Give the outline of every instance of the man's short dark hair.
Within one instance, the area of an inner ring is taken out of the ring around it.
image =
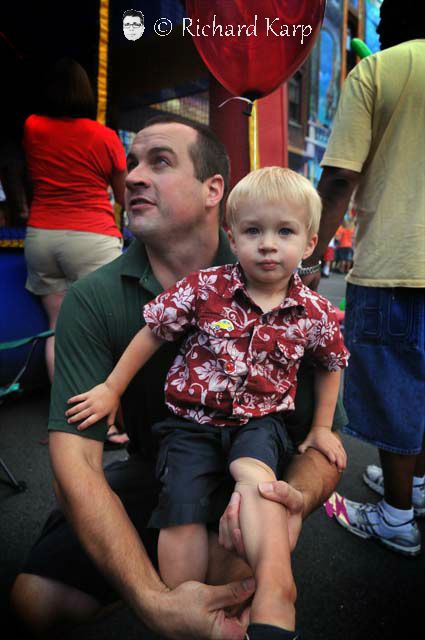
[[[230,172],[230,161],[225,146],[208,126],[185,117],[174,114],[163,114],[151,118],[145,122],[143,129],[158,124],[168,124],[175,123],[182,124],[191,128],[197,132],[197,141],[188,147],[189,154],[193,164],[195,176],[200,182],[204,182],[208,178],[216,174],[222,175],[224,183],[224,193],[223,198],[220,204],[220,219],[223,219],[225,199],[229,188]]]
[[[144,16],[142,12],[138,10],[130,9],[128,9],[124,11],[123,16],[123,20],[128,16],[139,17],[141,20],[141,24],[144,25]]]
[[[381,20],[379,27],[381,37],[384,41],[388,42],[387,46],[392,46],[412,39],[425,38],[425,3],[421,0],[383,0],[380,10]]]

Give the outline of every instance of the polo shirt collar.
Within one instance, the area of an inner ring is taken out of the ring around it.
[[[121,276],[138,279],[141,285],[155,295],[157,295],[163,291],[163,288],[157,280],[152,271],[147,254],[145,246],[140,240],[134,238],[126,251],[121,258]],[[235,257],[231,250],[226,233],[222,227],[219,231],[219,247],[215,258],[213,262],[214,266],[219,266],[235,262]]]

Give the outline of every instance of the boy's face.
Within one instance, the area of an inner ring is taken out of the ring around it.
[[[278,285],[286,286],[292,274],[301,260],[307,258],[313,251],[317,243],[317,235],[309,237],[307,230],[307,213],[304,208],[284,202],[262,204],[255,202],[243,202],[237,212],[236,223],[229,233],[229,238],[232,249],[239,259],[249,284],[259,287],[263,286]]]

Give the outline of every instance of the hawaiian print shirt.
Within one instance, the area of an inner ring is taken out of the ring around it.
[[[187,337],[167,376],[165,391],[167,405],[176,414],[196,422],[221,426],[245,424],[250,418],[294,409],[297,373],[304,351],[309,351],[316,364],[330,371],[346,367],[349,354],[345,347],[334,308],[328,300],[303,285],[298,275],[294,274],[286,297],[279,306],[265,313],[249,298],[241,266],[229,264],[200,271],[181,280],[144,307],[144,319],[155,335],[163,340],[172,341],[187,333]]]

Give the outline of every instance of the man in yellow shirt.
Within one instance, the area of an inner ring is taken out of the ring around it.
[[[350,423],[344,431],[378,447],[382,466],[369,465],[363,476],[364,482],[385,498],[376,505],[356,503],[345,499],[346,518],[338,516],[337,521],[353,533],[364,538],[373,538],[395,551],[408,555],[418,555],[422,542],[414,517],[425,516],[424,455],[424,417],[423,404],[425,393],[424,317],[425,281],[425,25],[423,4],[413,0],[384,0],[378,29],[382,51],[361,61],[347,77],[341,96],[330,140],[322,162],[324,168],[318,188],[325,203],[317,248],[303,267],[318,263],[341,220],[354,190],[358,224],[353,266],[348,275],[345,339],[352,356],[345,379],[344,402]],[[319,277],[315,274],[304,279],[310,286],[318,283]]]

